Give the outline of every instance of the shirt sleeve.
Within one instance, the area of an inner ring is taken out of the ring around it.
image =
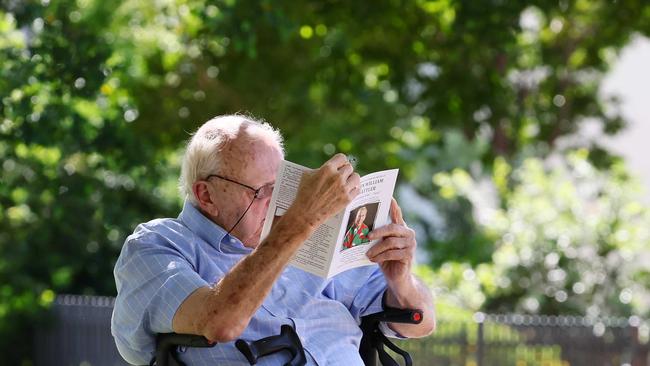
[[[377,266],[365,266],[345,271],[333,277],[323,290],[323,295],[341,303],[347,308],[358,323],[359,323],[362,316],[382,311],[382,295],[386,288],[386,283],[382,273]]]
[[[192,264],[174,246],[159,242],[151,234],[126,241],[114,270],[118,293],[112,319],[112,332],[119,350],[125,360],[133,364],[147,364],[153,355],[155,348],[155,334],[172,332],[172,321],[176,311],[185,299],[198,288],[209,284],[199,276]]]
[[[343,303],[349,310],[351,314],[360,325],[361,317],[383,311],[383,296],[387,289],[386,279],[378,266],[367,266],[346,271],[336,276],[330,283],[326,290],[326,295]],[[382,322],[379,327],[386,336],[394,338],[405,338],[393,330]]]

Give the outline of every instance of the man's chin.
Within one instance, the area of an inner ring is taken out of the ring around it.
[[[260,244],[260,242],[262,227],[259,228],[261,229],[259,229],[245,241],[243,242],[244,246],[254,249],[255,248]]]

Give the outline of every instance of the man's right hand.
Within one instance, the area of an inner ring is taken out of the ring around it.
[[[315,229],[332,216],[338,213],[357,196],[359,192],[360,176],[356,173],[345,155],[340,153],[333,156],[318,169],[303,173],[295,201],[286,214],[296,215],[299,220],[305,222]]]

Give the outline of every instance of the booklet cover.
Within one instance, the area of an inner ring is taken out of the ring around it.
[[[360,178],[360,193],[343,211],[335,215],[315,230],[311,237],[304,243],[291,260],[290,264],[306,271],[325,278],[329,278],[348,269],[374,264],[364,255],[378,240],[371,241],[367,238],[368,232],[390,223],[389,211],[398,173],[398,169],[393,169],[369,174]],[[310,169],[288,161],[282,161],[278,173],[262,233],[262,240],[268,235],[275,220],[282,216],[291,205],[295,199],[302,174]]]

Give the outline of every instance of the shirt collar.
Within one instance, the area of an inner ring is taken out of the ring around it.
[[[228,252],[233,253],[237,252],[244,253],[249,253],[253,250],[246,247],[234,236],[227,234],[227,231],[212,221],[202,213],[193,205],[187,200],[185,200],[182,211],[179,216],[179,220],[181,221],[194,233],[221,252]]]

